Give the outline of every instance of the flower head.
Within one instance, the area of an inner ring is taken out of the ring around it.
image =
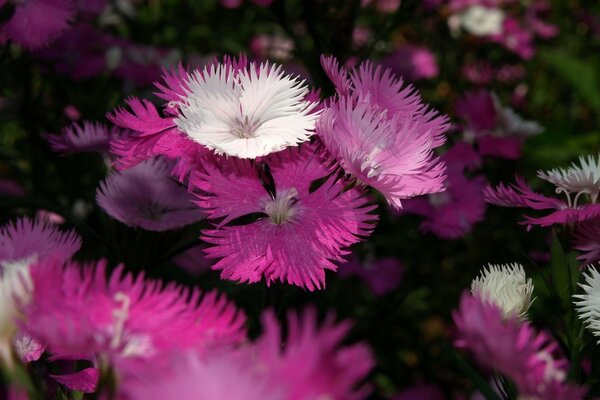
[[[520,316],[524,316],[527,312],[532,302],[533,284],[531,278],[527,278],[521,264],[513,263],[514,264],[495,265],[489,264],[488,267],[483,269],[480,276],[474,279],[471,285],[471,290],[473,294],[478,294],[485,301],[494,304],[500,308],[505,318],[510,318]]]
[[[111,138],[122,136],[123,132],[116,127],[109,129],[106,125],[99,123],[93,123],[85,120],[81,125],[76,123],[64,128],[60,135],[46,135],[45,137],[53,151],[65,154],[87,152],[95,152],[108,153]]]
[[[600,189],[600,154],[597,158],[590,156],[586,157],[580,156],[578,165],[572,162],[572,166],[566,169],[561,168],[557,168],[546,171],[538,171],[538,177],[547,181],[553,184],[557,187],[557,193],[562,192],[567,192],[574,193],[576,198],[584,193],[590,196],[591,203],[596,203]]]
[[[269,192],[265,187],[268,180],[259,177],[259,170],[248,161],[234,160],[217,163],[206,163],[203,170],[195,172],[191,177],[190,184],[199,191],[197,205],[206,210],[209,218],[215,220],[216,229],[204,230],[201,238],[210,245],[206,250],[208,258],[221,258],[212,268],[222,271],[222,278],[256,283],[264,276],[268,283],[279,280],[313,290],[324,286],[325,270],[337,270],[332,261],[340,261],[348,252],[345,248],[371,233],[375,217],[369,213],[376,207],[368,204],[368,199],[356,188],[345,190],[343,182],[329,176],[330,168],[322,153],[312,145],[305,144],[298,148],[290,149],[267,157],[264,161],[272,177],[273,186]],[[239,217],[262,215],[245,224]],[[321,179],[320,185],[315,188],[310,186]]]
[[[433,153],[433,149],[441,145],[444,140],[443,134],[447,127],[447,119],[427,110],[411,87],[403,88],[403,82],[393,77],[389,70],[382,71],[380,67],[375,68],[367,62],[349,74],[344,70],[337,67],[337,62],[332,58],[322,58],[322,63],[332,82],[336,85],[337,97],[329,102],[317,124],[318,136],[346,172],[362,183],[373,187],[383,194],[388,202],[396,208],[401,208],[401,200],[424,194],[444,191],[445,167]]]
[[[583,253],[576,258],[581,261],[584,266],[595,262],[600,261],[600,219],[596,218],[580,223],[576,225],[573,231],[573,248]]]
[[[215,292],[210,292],[203,295],[198,290],[190,290],[173,285],[164,286],[159,282],[144,279],[143,275],[134,276],[124,273],[122,265],[108,276],[106,262],[101,261],[94,265],[62,264],[47,260],[31,269],[34,292],[32,300],[22,308],[25,318],[24,326],[27,332],[48,346],[49,350],[61,356],[97,357],[115,364],[129,360],[147,359],[172,350],[187,350],[204,351],[211,348],[239,342],[245,337],[244,326],[245,318],[232,304]]]
[[[192,203],[193,196],[169,174],[173,163],[160,158],[148,160],[130,169],[113,173],[100,183],[96,193],[97,202],[109,215],[127,225],[153,231],[160,231],[176,229],[203,219],[205,214]]]
[[[572,296],[576,299],[575,303],[580,319],[584,320],[585,324],[594,336],[600,337],[600,274],[596,266],[590,266],[584,276],[585,283],[580,285],[585,292],[582,294]]]

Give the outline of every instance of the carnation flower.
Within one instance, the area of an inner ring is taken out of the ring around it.
[[[547,181],[553,184],[557,187],[556,192],[572,193],[576,195],[573,201],[575,206],[579,196],[584,193],[590,197],[591,203],[596,203],[600,189],[600,154],[597,159],[592,156],[585,157],[580,155],[579,160],[579,165],[572,163],[572,166],[566,169],[560,168],[555,168],[548,171],[538,171],[538,177]]]
[[[374,259],[368,258],[362,262],[358,257],[353,256],[348,262],[340,266],[340,275],[345,277],[352,276],[357,276],[366,283],[374,294],[378,296],[384,295],[396,289],[400,284],[405,273],[405,267],[397,258],[391,257],[384,257],[380,259]]]
[[[533,284],[531,278],[527,278],[521,264],[514,263],[512,264],[494,265],[490,264],[482,270],[481,275],[473,280],[471,287],[472,293],[480,295],[483,300],[496,305],[501,309],[504,317],[509,318],[526,315],[529,308],[532,303]]]
[[[34,294],[31,301],[23,306],[24,326],[31,335],[47,345],[50,351],[62,357],[90,358],[95,357],[117,366],[129,360],[143,360],[169,351],[193,349],[200,352],[216,347],[237,343],[245,337],[244,325],[245,317],[229,302],[214,291],[203,295],[197,290],[185,289],[172,284],[164,286],[158,281],[145,280],[142,274],[136,277],[124,273],[122,265],[118,267],[108,276],[106,261],[101,261],[94,265],[80,266],[71,262],[64,266],[51,260],[47,260],[31,269]]]
[[[575,295],[573,296],[576,300],[574,303],[577,309],[580,318],[584,321],[587,328],[591,331],[594,336],[600,337],[600,274],[595,266],[590,266],[585,274],[583,274],[585,282],[584,284],[579,284],[584,291],[584,294]],[[600,343],[600,338],[598,342]]]
[[[0,25],[0,42],[8,39],[29,50],[33,50],[44,46],[55,39],[67,29],[69,25],[69,21],[74,15],[75,10],[71,0],[4,0],[0,2],[0,7],[8,3],[14,3],[15,10],[11,18],[5,23]]]
[[[113,173],[100,183],[96,193],[97,203],[112,217],[129,226],[152,231],[162,231],[176,229],[196,222],[204,218],[204,213],[192,203],[193,196],[169,174],[174,163],[158,158],[152,160],[148,160],[128,170]]]
[[[582,252],[583,253],[576,258],[581,261],[584,266],[595,262],[600,261],[600,219],[597,218],[582,222],[576,225],[573,234],[573,248]]]
[[[382,71],[380,67],[375,68],[368,62],[349,74],[343,69],[339,69],[336,59],[323,57],[322,64],[336,88],[338,96],[329,102],[317,124],[317,131],[320,138],[345,171],[362,183],[373,187],[384,195],[389,204],[398,209],[402,207],[401,200],[424,194],[444,191],[445,167],[433,153],[433,149],[441,145],[444,140],[443,134],[447,127],[447,119],[426,108],[411,87],[403,88],[403,82],[393,77],[389,70]]]
[[[272,175],[274,188],[269,193],[256,168],[250,161],[231,160],[205,164],[203,170],[195,172],[190,178],[190,185],[198,190],[198,205],[206,211],[210,219],[222,219],[215,229],[202,231],[202,239],[210,245],[206,250],[208,258],[222,258],[211,268],[222,271],[222,278],[241,281],[258,282],[264,276],[268,284],[278,280],[313,290],[324,286],[326,270],[337,270],[332,261],[341,261],[343,255],[348,254],[346,247],[359,241],[361,236],[369,236],[377,217],[368,213],[376,207],[368,204],[368,199],[356,188],[345,190],[345,183],[330,176],[330,169],[321,152],[310,144],[268,156],[264,161]],[[262,216],[250,222],[233,224],[232,221],[253,214]],[[322,184],[311,190],[311,184],[322,178]]]
[[[108,153],[110,139],[124,135],[122,131],[116,127],[109,129],[106,125],[99,123],[93,123],[85,120],[81,125],[76,123],[64,128],[60,135],[46,135],[45,137],[53,151],[65,154],[87,152],[93,152]]]
[[[578,204],[578,196],[572,201],[570,194],[566,191],[567,201],[545,196],[535,192],[527,185],[522,177],[517,176],[515,184],[506,185],[501,183],[496,188],[488,187],[484,190],[484,197],[489,203],[506,207],[519,207],[530,208],[534,210],[553,210],[547,215],[540,217],[533,217],[525,215],[525,220],[520,224],[526,224],[529,230],[533,224],[534,225],[545,227],[555,224],[567,224],[589,220],[600,216],[600,204]]]
[[[581,399],[586,392],[585,388],[578,387],[567,382],[568,363],[559,353],[559,345],[543,332],[537,332],[526,322],[513,318],[505,319],[502,310],[495,304],[486,301],[477,295],[473,296],[469,293],[464,293],[460,302],[459,309],[452,314],[457,328],[456,346],[469,350],[480,364],[501,373],[515,382],[519,395],[525,398],[533,398],[559,400],[564,399]]]
[[[500,34],[502,31],[503,23],[505,16],[501,9],[491,8],[479,5],[473,5],[463,10],[459,16],[462,27],[467,31],[476,36],[486,36]]]
[[[394,52],[382,60],[382,65],[388,68],[396,74],[409,81],[414,81],[422,79],[427,79],[436,77],[439,73],[439,67],[436,60],[435,54],[425,47],[410,45],[405,45],[394,50]]]

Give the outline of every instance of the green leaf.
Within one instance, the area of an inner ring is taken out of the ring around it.
[[[550,267],[551,271],[552,285],[556,294],[560,300],[561,305],[566,308],[570,305],[571,295],[571,275],[570,273],[566,255],[556,235],[553,234],[551,249],[551,262]]]

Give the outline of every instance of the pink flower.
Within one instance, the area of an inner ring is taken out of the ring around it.
[[[0,228],[0,266],[6,267],[6,265],[17,263],[30,263],[34,260],[43,258],[51,255],[61,260],[68,260],[81,246],[81,240],[75,231],[61,231],[53,224],[38,220],[31,220],[27,218],[21,218]]]
[[[5,23],[0,26],[0,42],[9,40],[29,50],[33,50],[45,46],[64,32],[69,26],[69,21],[73,18],[75,10],[71,0],[24,0],[22,1],[14,1],[15,11],[11,18]],[[11,1],[9,0],[1,0],[0,7]]]
[[[507,49],[515,53],[525,60],[528,60],[532,58],[535,52],[533,44],[534,36],[532,32],[520,24],[518,20],[514,18],[506,18],[503,22],[503,30],[501,34],[493,35],[491,39],[503,45]]]
[[[573,248],[581,252],[583,252],[576,258],[581,261],[583,266],[600,261],[600,219],[596,218],[577,224],[573,232]]]
[[[245,0],[219,0],[222,6],[228,8],[237,8],[241,6],[244,1]],[[252,0],[252,3],[262,7],[266,7],[270,6],[273,2],[275,0]]]
[[[368,61],[350,73],[339,67],[335,58],[322,57],[322,64],[336,88],[337,96],[328,102],[317,124],[317,133],[327,148],[346,172],[363,184],[371,186],[384,195],[389,204],[398,209],[402,207],[401,200],[424,194],[444,191],[445,167],[432,151],[445,141],[444,132],[448,126],[446,118],[428,110],[411,86],[403,88],[403,82],[393,77],[389,70],[382,71],[381,67],[374,68]]]
[[[273,183],[270,192],[265,187],[269,180],[260,179],[259,170],[249,162],[242,162],[238,160],[222,160],[218,163],[206,163],[203,170],[197,171],[191,176],[190,185],[199,190],[197,204],[203,208],[211,219],[222,219],[215,229],[202,231],[202,239],[211,245],[206,251],[209,258],[222,258],[211,268],[222,271],[222,278],[240,281],[257,282],[264,276],[268,284],[278,280],[313,290],[323,288],[325,281],[325,270],[337,270],[332,261],[342,261],[342,256],[349,253],[345,248],[359,241],[360,237],[369,235],[377,218],[369,213],[376,207],[368,204],[368,199],[357,189],[344,190],[345,183],[329,175],[330,170],[322,153],[312,145],[304,145],[297,149],[291,149],[266,157],[264,161],[272,176]],[[251,214],[263,214],[260,218],[244,224],[231,224],[232,221]],[[311,189],[311,184],[319,180],[321,185]]]
[[[105,260],[93,265],[62,264],[49,259],[31,268],[34,291],[32,300],[23,307],[26,331],[46,345],[50,351],[67,358],[86,358],[96,356],[115,365],[130,360],[143,360],[169,351],[190,349],[201,351],[238,342],[245,338],[245,317],[229,302],[214,291],[202,295],[198,290],[190,290],[170,284],[166,286],[157,281],[145,280],[143,275],[134,276],[124,273],[122,266],[117,267],[108,277]]]
[[[541,217],[535,217],[524,215],[525,221],[520,223],[527,225],[529,230],[534,225],[545,227],[555,224],[568,224],[585,221],[600,216],[600,204],[589,204],[577,205],[577,195],[573,204],[570,193],[566,192],[567,197],[567,201],[545,196],[535,192],[528,186],[522,177],[517,176],[514,184],[506,185],[502,183],[494,188],[488,186],[483,192],[485,200],[489,203],[505,207],[512,207],[529,208],[537,211],[546,210],[551,210],[549,214]]]
[[[479,296],[466,292],[462,295],[459,307],[453,314],[457,330],[456,346],[469,350],[480,364],[501,373],[514,381],[521,396],[553,400],[566,399],[581,399],[586,392],[585,388],[581,388],[566,382],[568,363],[559,353],[559,345],[543,332],[538,333],[529,324],[518,319],[504,319],[501,310],[495,305],[482,301]]]
[[[427,79],[436,77],[439,73],[439,69],[435,55],[426,47],[410,45],[397,48],[394,52],[382,60],[382,65],[388,68],[396,74],[409,81],[414,81],[422,79]]]
[[[283,337],[282,330],[273,313],[269,312],[263,315],[263,334],[255,343],[259,367],[265,369],[268,376],[275,383],[281,382],[285,389],[287,400],[304,400],[324,398],[349,400],[366,398],[370,390],[366,387],[357,387],[370,371],[374,364],[370,349],[363,343],[346,346],[341,345],[350,328],[350,324],[346,322],[336,324],[331,313],[319,327],[316,321],[316,311],[310,307],[301,316],[291,312],[288,316],[288,331],[287,338]]]
[[[380,259],[367,259],[362,263],[358,257],[353,256],[348,262],[340,266],[340,275],[344,277],[352,276],[356,276],[363,280],[370,288],[374,295],[380,296],[390,292],[397,288],[401,282],[405,272],[405,267],[398,259],[391,257],[384,257]]]
[[[202,245],[197,245],[175,256],[172,260],[176,265],[192,275],[196,276],[210,270],[211,261],[206,257],[205,252],[206,246]]]
[[[101,182],[96,192],[96,200],[99,206],[103,209],[112,217],[129,226],[152,231],[162,231],[180,228],[198,221],[204,218],[204,213],[192,203],[193,196],[188,192],[186,188],[169,175],[174,163],[157,157],[158,159],[148,160],[128,170],[112,173]]]
[[[99,123],[94,123],[84,120],[82,124],[74,123],[62,129],[61,135],[45,135],[45,138],[49,143],[53,151],[66,154],[85,152],[93,152],[108,153],[110,140],[121,136],[126,133],[122,130],[116,127],[109,129],[106,125]]]
[[[374,5],[377,10],[382,13],[392,13],[396,11],[401,4],[401,0],[361,0],[361,6],[366,7],[372,5]]]

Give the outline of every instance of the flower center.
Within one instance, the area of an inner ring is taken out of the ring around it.
[[[255,137],[256,130],[260,127],[261,123],[260,122],[251,120],[248,116],[244,116],[243,119],[236,118],[234,122],[233,127],[231,132],[237,137],[241,139],[246,138],[251,138]]]
[[[277,225],[281,225],[287,222],[295,215],[297,210],[294,206],[297,200],[298,191],[294,188],[278,193],[275,199],[267,204],[266,203],[265,210],[266,214],[268,215],[273,223]]]

